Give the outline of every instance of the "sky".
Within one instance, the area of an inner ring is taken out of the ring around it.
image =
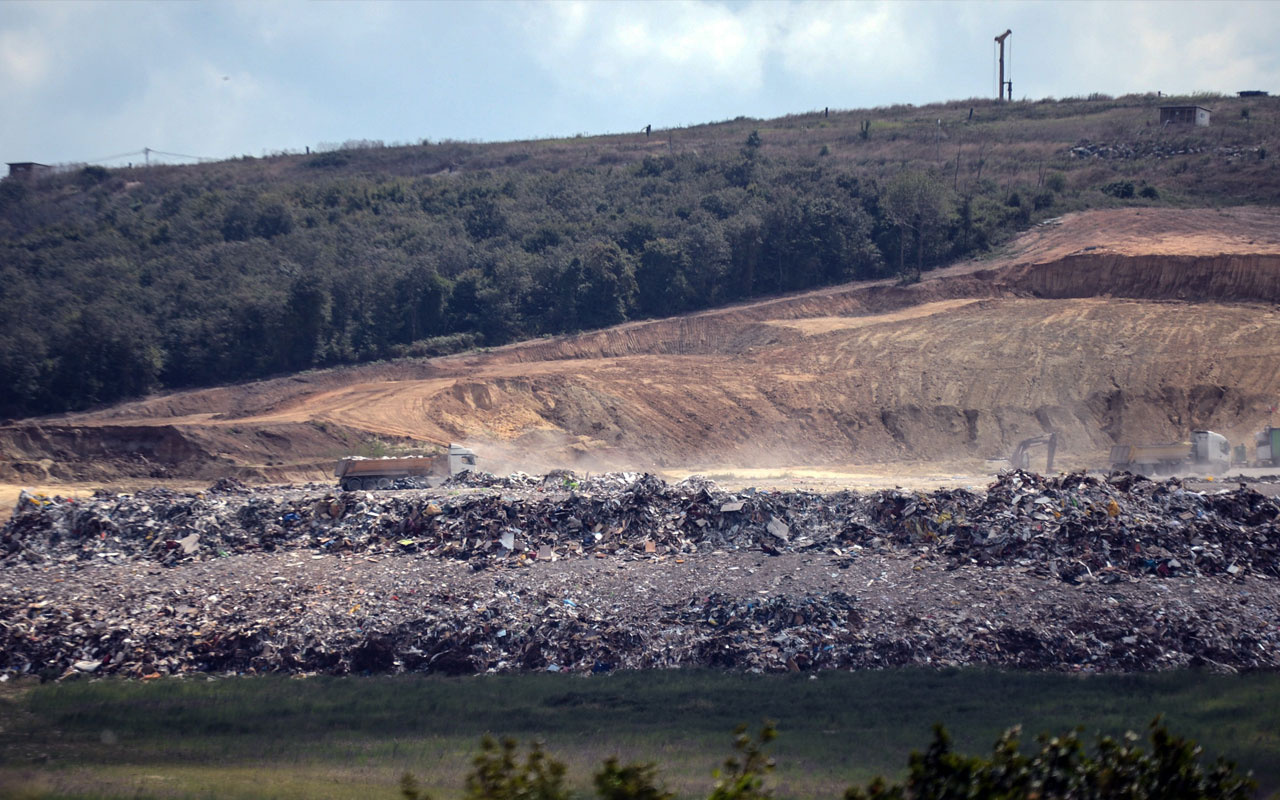
[[[445,140],[500,141],[658,129],[745,117],[768,118],[830,107],[834,110],[995,96],[994,36],[1010,28],[1008,65],[1016,99],[1159,91],[1170,93],[1280,90],[1280,2],[1087,2],[920,2],[603,0],[526,2],[509,0],[359,2],[271,0],[85,2],[0,0],[0,161],[119,163],[139,160],[143,148],[190,156],[224,158],[330,146],[350,140],[380,140],[387,144]],[[153,160],[183,163],[174,156],[152,156]]]

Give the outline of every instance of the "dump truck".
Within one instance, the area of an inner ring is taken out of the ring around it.
[[[1146,475],[1173,474],[1183,472],[1204,472],[1218,474],[1225,473],[1231,465],[1231,446],[1225,437],[1212,431],[1198,430],[1192,432],[1191,442],[1138,445],[1119,444],[1112,447],[1110,458],[1111,469]]]
[[[476,468],[477,458],[473,451],[460,445],[450,444],[446,457],[436,456],[415,456],[370,458],[354,456],[341,459],[335,469],[335,474],[343,491],[390,489],[396,480],[411,477],[425,478],[459,474]]]
[[[1273,467],[1280,466],[1280,428],[1269,426],[1255,434],[1255,460],[1258,467]]]

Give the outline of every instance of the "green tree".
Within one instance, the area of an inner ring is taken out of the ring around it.
[[[393,307],[397,310],[398,342],[407,343],[442,334],[447,326],[446,310],[451,292],[450,282],[438,274],[433,265],[419,263],[398,279],[395,286]]]
[[[315,276],[304,276],[295,280],[290,290],[282,320],[282,331],[278,341],[281,348],[280,369],[305,369],[314,365],[328,325],[330,310],[330,296],[326,285]]]
[[[688,259],[678,242],[664,237],[647,242],[640,256],[636,272],[638,308],[642,314],[649,316],[666,316],[680,313],[687,309],[691,292],[686,276],[689,268]]]
[[[164,354],[152,339],[152,327],[134,310],[106,304],[84,308],[75,313],[63,339],[57,343],[54,353],[55,364],[51,372],[52,391],[64,400],[64,408],[74,407],[73,403],[95,404],[112,402],[120,398],[141,395],[152,389],[163,364]]]
[[[915,272],[923,271],[926,247],[937,237],[950,213],[951,202],[945,186],[924,173],[916,171],[903,171],[888,182],[880,198],[881,205],[888,219],[897,230],[899,247],[898,269],[900,273],[905,272],[905,254],[909,241],[914,240],[916,256]]]
[[[612,242],[598,240],[588,244],[586,252],[581,262],[582,278],[577,297],[577,316],[583,326],[589,328],[604,327],[625,321],[634,305],[637,291],[633,258]]]

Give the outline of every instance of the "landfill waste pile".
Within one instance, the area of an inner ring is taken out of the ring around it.
[[[251,488],[227,479],[198,494],[159,489],[72,499],[23,494],[0,536],[0,677],[122,674],[142,678],[193,672],[374,672],[597,671],[624,668],[711,667],[769,671],[979,664],[1070,670],[1149,670],[1198,664],[1224,670],[1280,667],[1280,504],[1251,487],[1192,492],[1176,479],[1157,482],[1125,473],[1044,478],[1027,472],[1005,472],[985,491],[881,492],[727,491],[700,477],[670,485],[651,475],[556,473],[541,477],[466,473],[436,487],[348,493],[323,485]]]

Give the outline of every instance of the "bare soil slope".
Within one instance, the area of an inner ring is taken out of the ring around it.
[[[1061,433],[1060,463],[1073,467],[1101,466],[1115,441],[1179,439],[1195,427],[1212,427],[1239,444],[1266,420],[1280,388],[1280,214],[1267,210],[1126,210],[1075,214],[1025,234],[1001,255],[931,273],[918,284],[859,283],[708,312],[446,358],[340,369],[230,387],[166,395],[91,413],[24,421],[0,428],[0,478],[8,481],[103,480],[123,477],[292,479],[323,476],[335,458],[372,439],[427,447],[462,440],[476,447],[492,469],[720,469],[794,466],[923,464],[981,471],[984,459],[1007,455],[1017,441],[1053,428]]]

